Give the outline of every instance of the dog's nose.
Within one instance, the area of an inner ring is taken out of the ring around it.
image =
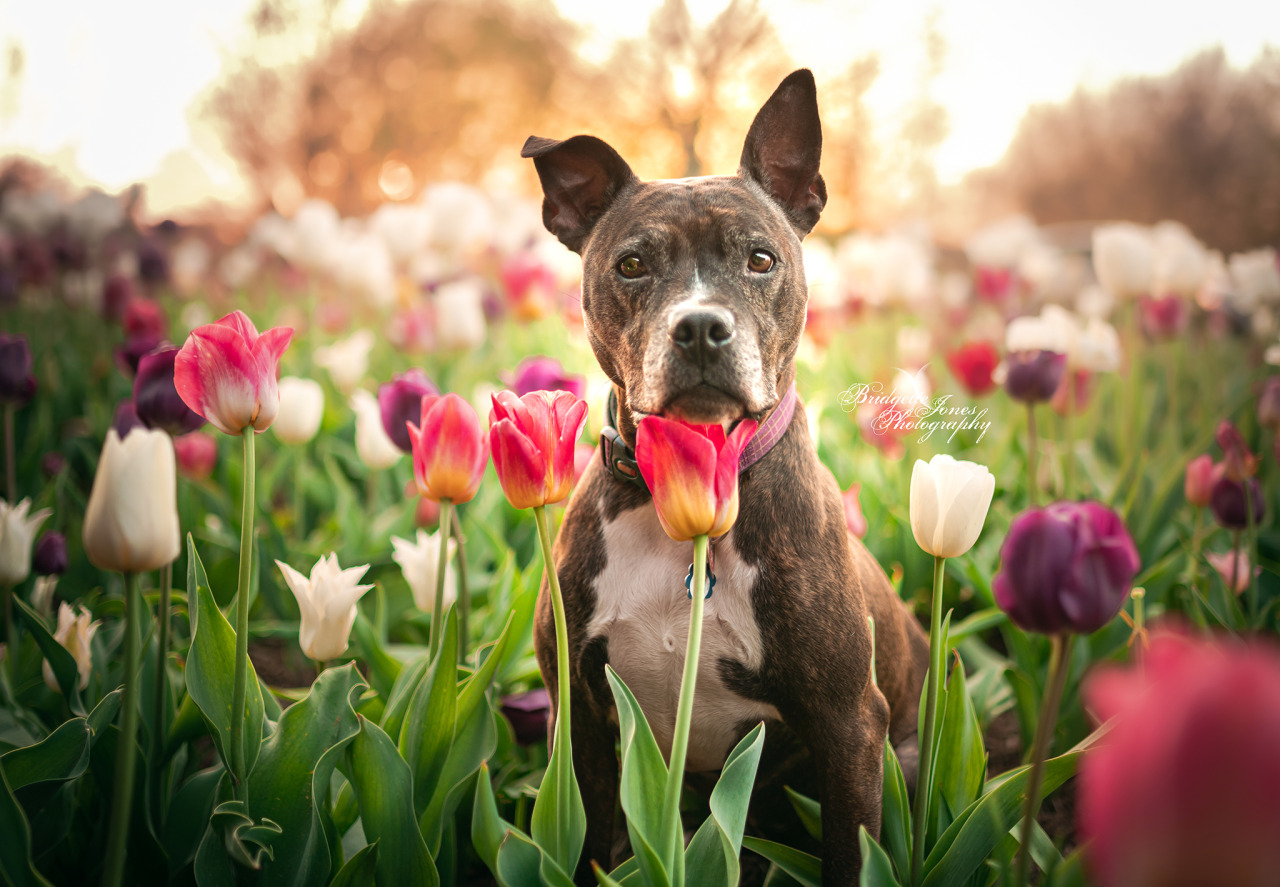
[[[688,358],[701,364],[716,360],[722,351],[734,338],[735,326],[732,314],[726,309],[713,306],[701,306],[687,310],[673,319],[669,334],[674,344]]]

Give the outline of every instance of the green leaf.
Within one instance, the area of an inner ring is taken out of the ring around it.
[[[208,769],[195,773],[174,793],[165,822],[163,843],[169,855],[171,870],[177,870],[193,860],[199,847],[213,809],[219,784],[226,772],[220,763]]]
[[[881,842],[888,852],[899,877],[905,880],[909,878],[911,853],[913,836],[911,804],[904,776],[896,752],[886,737],[884,759],[882,809]]]
[[[214,808],[195,857],[194,870],[197,882],[203,887],[232,887],[239,881],[238,868],[258,870],[265,859],[270,859],[272,841],[281,834],[280,826],[270,820],[256,821],[249,815],[243,801],[237,799],[222,802]]]
[[[892,863],[882,847],[872,838],[864,826],[859,826],[859,842],[862,858],[862,868],[859,880],[859,887],[902,887],[894,875]]]
[[[236,644],[235,632],[217,606],[208,587],[188,585],[188,599],[197,603],[192,615],[193,636],[185,674],[188,693],[211,727],[215,744],[229,771],[235,773],[233,763],[229,761],[231,737]],[[260,684],[249,661],[243,729],[244,772],[235,774],[241,782],[253,771],[261,744],[264,720],[264,704]],[[188,562],[200,562],[192,538],[188,533]],[[202,568],[188,568],[188,581],[204,572]]]
[[[508,832],[498,852],[498,879],[511,887],[524,887],[527,883],[531,887],[574,887],[572,878],[551,857],[547,851],[522,833],[514,830]]]
[[[685,882],[690,885],[707,884],[738,884],[740,877],[740,853],[749,802],[765,737],[764,723],[760,723],[742,739],[727,757],[710,799],[710,815],[695,835],[687,850]]]
[[[380,842],[377,864],[378,882],[417,887],[438,887],[439,877],[433,860],[418,828],[414,813],[412,778],[408,765],[400,756],[395,745],[382,729],[367,719],[359,716],[360,730],[348,748],[350,767],[349,778],[357,797],[365,834],[369,842]]]
[[[453,742],[457,716],[457,621],[455,608],[450,607],[446,616],[442,643],[426,676],[419,684],[409,705],[399,737],[399,752],[408,763],[413,774],[415,816],[421,816],[428,806]]]
[[[76,778],[88,767],[92,733],[87,718],[69,719],[42,741],[34,745],[13,750],[0,757],[7,782],[13,791],[44,782],[61,782]]]
[[[361,728],[353,705],[366,684],[353,664],[325,670],[314,682],[307,696],[284,712],[276,730],[264,744],[249,784],[254,816],[271,820],[283,827],[283,835],[272,843],[272,859],[264,865],[264,875],[274,884],[309,885],[323,883],[330,875],[329,837],[325,834],[322,811],[334,766]]]
[[[490,870],[496,874],[498,852],[507,832],[514,829],[512,825],[501,818],[497,806],[491,779],[487,765],[482,765],[477,778],[473,804],[471,833],[473,845],[481,859]]]
[[[743,847],[764,857],[805,887],[821,887],[821,860],[806,853],[774,842],[748,836],[743,839]]]
[[[940,716],[941,722],[933,775],[933,793],[930,805],[930,836],[932,840],[945,831],[955,816],[975,801],[982,789],[986,771],[986,756],[981,729],[967,691],[964,669],[958,658],[947,681],[945,699],[940,701]]]
[[[378,694],[385,700],[389,698],[392,689],[403,668],[382,646],[372,625],[362,612],[357,609],[357,615],[353,628],[352,639],[360,651],[360,658],[368,666],[370,683]]]
[[[792,789],[788,786],[783,787],[805,830],[814,839],[820,841],[822,836],[821,811],[821,806],[819,802]]]
[[[403,669],[391,688],[380,724],[383,730],[390,736],[400,737],[404,719],[419,683],[425,678],[430,666],[430,661],[427,656],[423,656]]]
[[[360,849],[345,863],[330,883],[328,887],[375,887],[376,881],[377,849],[379,845],[375,842]]]
[[[0,879],[4,884],[16,887],[51,887],[50,883],[36,869],[31,858],[31,830],[25,814],[16,799],[4,773],[0,769],[0,835],[4,836],[0,843]]]
[[[1085,848],[1080,848],[1063,860],[1061,864],[1055,867],[1046,879],[1046,883],[1051,887],[1087,887],[1088,883],[1085,870],[1084,861]]]
[[[74,715],[84,716],[86,711],[80,697],[78,667],[72,654],[60,643],[55,639],[42,618],[17,595],[10,593],[9,595],[16,612],[26,623],[43,655],[49,664],[68,707]]]
[[[638,701],[611,666],[606,666],[606,674],[612,690],[619,719],[622,764],[619,793],[622,807],[625,813],[633,851],[639,865],[644,883],[651,885],[670,878],[664,870],[660,849],[663,845],[663,807],[668,768]]]

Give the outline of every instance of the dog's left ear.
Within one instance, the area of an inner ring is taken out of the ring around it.
[[[580,254],[590,231],[622,190],[638,180],[628,165],[614,149],[602,140],[591,136],[579,135],[563,141],[530,136],[522,148],[521,157],[533,159],[544,191],[543,224],[568,248]]]
[[[819,172],[822,139],[814,77],[808,69],[801,69],[792,73],[781,83],[756,116],[746,138],[740,162],[739,174],[750,177],[763,187],[783,209],[790,221],[802,237],[814,227],[827,200],[826,186]]]

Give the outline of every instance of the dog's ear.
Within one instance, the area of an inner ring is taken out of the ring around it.
[[[579,253],[593,226],[623,189],[638,179],[629,166],[611,146],[594,136],[578,135],[562,142],[530,135],[522,149],[521,156],[533,159],[544,193],[542,212],[544,225],[568,248]]]
[[[756,116],[746,138],[740,163],[739,174],[753,179],[765,189],[783,209],[802,237],[814,227],[827,200],[826,186],[819,172],[822,139],[814,77],[808,69],[801,69],[792,73],[781,83]]]

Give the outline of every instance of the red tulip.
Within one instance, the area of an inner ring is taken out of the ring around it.
[[[560,502],[568,496],[574,479],[575,449],[587,417],[587,404],[568,391],[551,392],[543,390],[517,397],[511,390],[492,394],[489,440],[495,467],[507,499],[514,507],[522,509]]]
[[[1274,886],[1280,873],[1280,739],[1280,657],[1272,648],[1236,646],[1166,635],[1156,637],[1143,661],[1144,669],[1099,672],[1084,687],[1085,704],[1099,719],[1117,718],[1113,730],[1083,758],[1079,780],[1079,819],[1093,876],[1104,887],[1199,887],[1203,885]]]
[[[754,420],[742,420],[727,437],[721,425],[695,425],[652,415],[642,419],[638,427],[636,450],[639,469],[652,494],[660,522],[669,536],[678,541],[688,541],[699,535],[717,537],[727,532],[736,520],[738,509],[738,471],[740,454],[758,428]]]
[[[129,300],[124,310],[122,322],[127,338],[131,339],[149,336],[157,338],[165,337],[167,323],[162,308],[153,300],[136,296]]]
[[[291,327],[276,327],[259,335],[251,320],[238,309],[214,323],[199,327],[191,332],[175,360],[175,386],[180,396],[189,407],[223,432],[237,435],[250,426],[260,433],[271,426],[280,408],[277,381],[279,362],[293,335]]]
[[[969,394],[976,397],[989,393],[996,387],[993,374],[1000,360],[997,350],[991,343],[984,341],[976,341],[965,345],[948,355],[947,362],[953,374]]]
[[[1144,296],[1139,299],[1138,303],[1142,328],[1149,337],[1156,340],[1177,338],[1185,329],[1189,318],[1188,303],[1178,296],[1171,295],[1158,298]]]
[[[484,433],[474,409],[457,394],[450,393],[442,396],[435,395],[422,398],[420,427],[407,422],[413,458],[414,475],[420,494],[438,502],[445,500],[458,504],[470,501],[477,491],[488,457]]]
[[[1204,454],[1193,459],[1187,466],[1185,474],[1184,487],[1185,497],[1190,504],[1199,507],[1205,507],[1210,504],[1212,488],[1217,478],[1216,467],[1210,455]]]

